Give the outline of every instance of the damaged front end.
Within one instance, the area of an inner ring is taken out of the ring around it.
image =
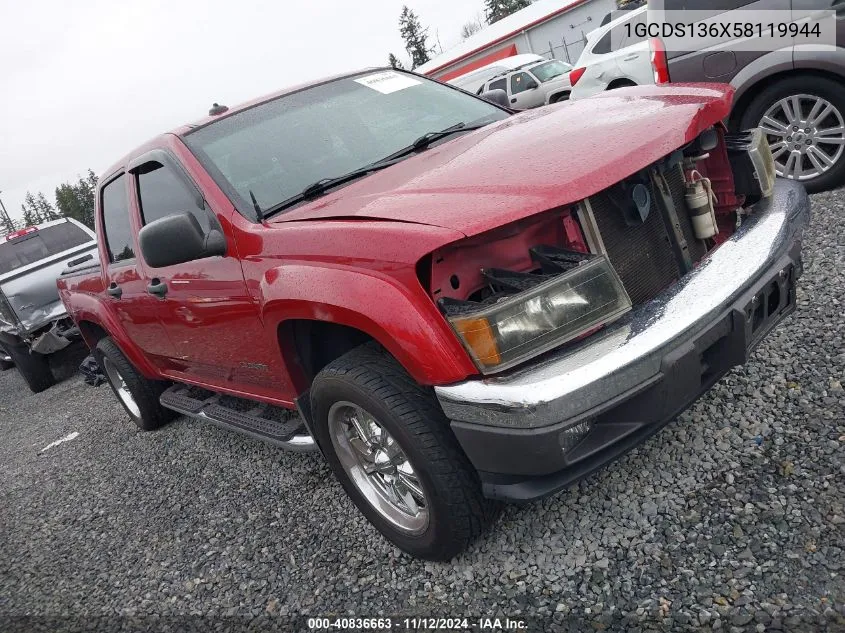
[[[772,194],[775,172],[765,137],[758,130],[730,136],[721,124],[705,130],[692,142],[616,184],[585,199],[448,246],[432,254],[427,275],[432,296],[482,374],[502,372],[553,349],[584,339],[637,307],[647,303],[692,271],[702,260],[730,237],[756,202]]]

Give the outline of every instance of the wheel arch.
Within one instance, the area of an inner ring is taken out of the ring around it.
[[[571,95],[571,89],[566,90],[562,90],[551,94],[549,97],[548,103],[551,104],[557,103],[568,100]]]
[[[728,127],[733,131],[737,131],[741,123],[741,119],[755,98],[763,91],[784,80],[799,77],[817,77],[839,82],[845,81],[845,74],[841,74],[828,70],[804,68],[791,68],[760,77],[753,81],[743,84],[737,88],[737,92],[731,114],[728,121]]]
[[[605,90],[611,90],[619,88],[628,87],[633,87],[639,85],[632,80],[628,78],[617,78],[610,82]]]
[[[267,326],[276,328],[281,354],[295,387],[301,394],[314,372],[314,363],[318,365],[331,355],[324,351],[315,357],[304,351],[309,346],[297,341],[297,336],[307,336],[312,343],[317,336],[326,336],[337,344],[337,356],[351,349],[350,345],[373,340],[386,350],[420,384],[448,384],[478,373],[468,355],[430,298],[426,295],[412,268],[413,279],[396,279],[372,272],[296,264],[277,269],[262,281],[262,319]],[[322,341],[312,349],[333,346]]]

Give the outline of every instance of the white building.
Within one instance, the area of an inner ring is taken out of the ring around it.
[[[503,58],[522,53],[533,53],[571,63],[575,62],[584,48],[586,34],[600,26],[603,18],[617,7],[615,0],[538,0],[529,6],[483,29],[415,70],[444,81],[454,78]]]

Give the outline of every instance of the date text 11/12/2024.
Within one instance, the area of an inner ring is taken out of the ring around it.
[[[418,616],[414,617],[308,617],[306,623],[309,631],[360,631],[365,630],[380,631],[529,631],[528,623],[525,619],[504,617],[429,617]]]

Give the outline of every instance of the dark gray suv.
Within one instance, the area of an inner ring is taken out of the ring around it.
[[[762,127],[767,134],[774,154],[779,175],[801,181],[811,193],[845,184],[845,0],[649,0],[649,7],[659,8],[658,1],[667,10],[707,10],[711,11],[752,10],[809,11],[836,10],[837,47],[835,51],[822,52],[809,50],[806,46],[789,46],[776,51],[754,52],[727,49],[698,51],[689,53],[668,52],[669,74],[672,82],[713,81],[731,83],[737,91],[729,126],[734,130]]]

